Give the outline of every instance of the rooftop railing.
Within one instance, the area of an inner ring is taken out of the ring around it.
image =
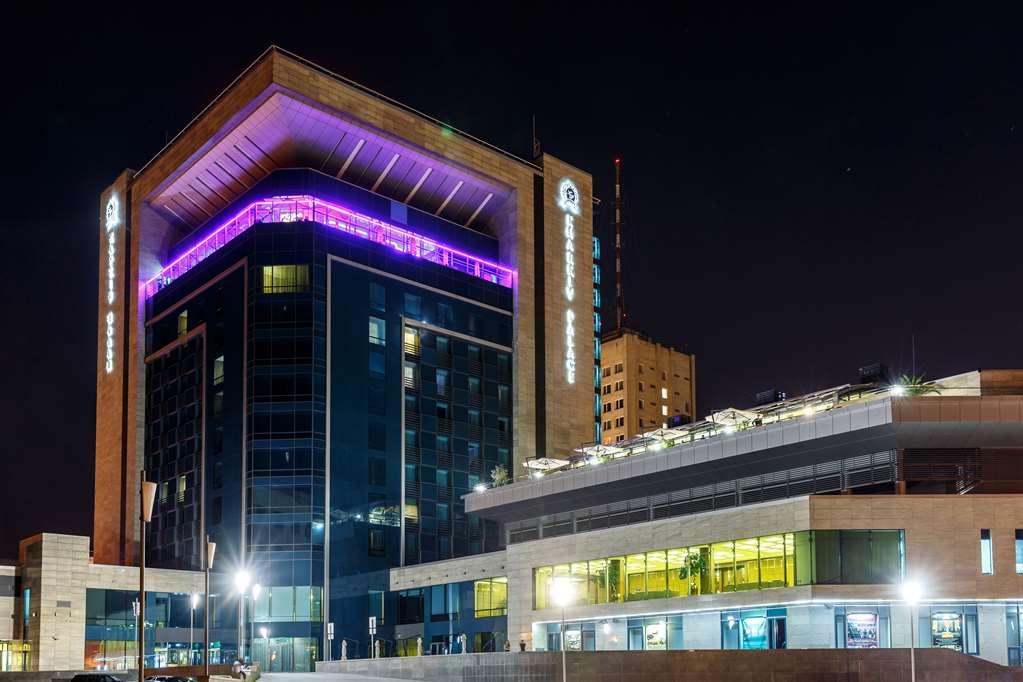
[[[276,196],[254,202],[193,246],[164,268],[154,277],[142,284],[145,296],[149,298],[196,266],[252,226],[259,223],[284,223],[310,221],[338,230],[354,237],[387,246],[397,252],[425,260],[504,287],[513,288],[517,271],[466,253],[406,229],[312,196]]]

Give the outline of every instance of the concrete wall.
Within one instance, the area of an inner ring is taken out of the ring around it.
[[[0,566],[0,640],[9,639],[14,639],[15,598],[14,587],[16,571],[16,566]]]
[[[665,652],[592,652],[567,654],[567,679],[577,682],[633,681],[638,682],[718,682],[724,680],[731,682],[836,682],[840,680],[909,681],[909,651],[904,649],[876,649],[872,650],[677,651]],[[324,662],[317,663],[317,672],[359,674],[399,679],[427,679],[437,682],[554,682],[561,679],[561,654],[551,653],[501,653]],[[916,651],[916,678],[918,682],[1023,682],[1023,669],[1011,669],[972,657],[941,649],[927,649]]]

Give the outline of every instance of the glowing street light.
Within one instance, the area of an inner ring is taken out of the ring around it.
[[[906,388],[902,385],[897,384],[892,386],[891,386],[890,390],[892,395],[898,397],[904,396],[906,392]]]
[[[911,642],[910,640],[911,675],[910,682],[915,682],[915,624],[916,616],[915,612],[917,604],[920,602],[922,594],[922,587],[915,581],[904,581],[901,586],[901,592],[903,599],[909,608]]]
[[[565,608],[572,601],[574,589],[570,579],[562,577],[554,579],[551,584],[551,597],[555,604],[561,606],[562,612],[560,632],[560,645],[562,656],[562,678],[563,682],[567,682],[566,651],[565,622]]]

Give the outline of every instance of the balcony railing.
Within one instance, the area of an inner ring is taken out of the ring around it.
[[[195,244],[142,286],[145,296],[149,298],[197,265],[255,224],[266,223],[314,222],[340,231],[354,237],[384,245],[400,253],[425,260],[509,288],[515,285],[516,271],[468,254],[408,230],[308,195],[293,196],[276,196],[254,202]]]

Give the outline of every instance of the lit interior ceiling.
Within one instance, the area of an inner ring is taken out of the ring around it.
[[[329,110],[277,85],[266,91],[265,98],[229,130],[223,131],[216,143],[181,169],[149,197],[150,204],[172,222],[189,231],[206,222],[270,172],[283,168],[309,167],[453,222],[485,232],[490,218],[499,212],[511,194],[511,188],[376,129],[346,114]]]

